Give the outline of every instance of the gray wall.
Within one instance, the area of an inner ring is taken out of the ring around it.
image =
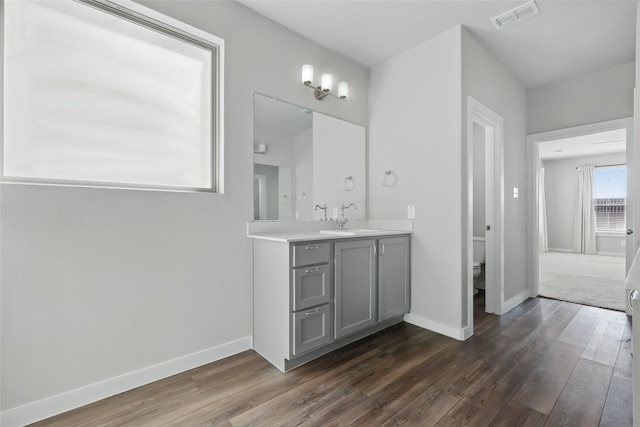
[[[313,194],[313,143],[312,130],[310,129],[295,136],[295,181],[295,187],[294,189],[296,209],[300,218],[313,218],[314,199]],[[304,200],[300,199],[301,193],[305,194]]]
[[[412,294],[411,321],[444,332],[457,333],[462,326],[461,248],[461,136],[460,131],[461,109],[460,82],[461,28],[455,27],[371,69],[369,148],[369,211],[371,219],[391,219],[406,218],[407,205],[415,204],[416,216],[413,225],[412,248]],[[391,187],[383,187],[379,181],[386,170],[393,170],[397,175],[397,184]]]
[[[231,347],[238,341],[250,344],[252,330],[251,251],[245,223],[252,219],[253,159],[253,92],[260,92],[355,123],[368,125],[368,71],[344,58],[277,25],[232,1],[150,1],[143,4],[226,40],[225,96],[225,194],[185,193],[2,184],[1,213],[1,377],[2,411],[123,375],[170,362],[176,364],[185,357]],[[320,103],[313,98],[312,91],[299,83],[302,64],[313,63],[318,71],[328,71],[349,82],[351,96],[346,103],[330,99]]]
[[[412,243],[412,308],[409,320],[452,336],[461,335],[468,324],[467,295],[469,273],[467,267],[467,238],[472,232],[467,201],[470,190],[466,167],[466,120],[466,96],[470,95],[505,118],[505,188],[524,187],[525,179],[524,172],[526,132],[526,93],[522,85],[465,29],[456,27],[374,68],[371,73],[370,106],[370,150],[369,154],[370,212],[372,218],[383,219],[404,217],[408,203],[417,206]],[[505,301],[526,291],[525,265],[525,214],[524,199],[505,199],[505,229],[510,231],[505,242]],[[398,184],[387,189],[379,185],[380,176],[386,170],[394,170],[398,176]]]
[[[487,50],[465,29],[463,33],[462,77],[463,97],[470,95],[488,108],[503,117],[504,121],[504,248],[504,302],[520,295],[527,290],[526,271],[526,212],[524,192],[525,182],[526,134],[527,94],[522,84]],[[511,197],[513,187],[519,187],[520,197],[516,199]],[[463,135],[466,135],[466,109],[462,123]],[[462,181],[467,184],[466,170]]]
[[[528,133],[531,134],[595,123],[633,116],[633,91],[635,84],[635,61],[625,64],[554,83],[550,85],[534,89],[529,91],[527,104],[528,114]]]
[[[267,147],[266,153],[262,154],[254,153],[254,160],[256,163],[276,166],[284,166],[293,168],[295,166],[294,153],[294,148],[295,136],[285,132],[278,132],[263,129],[255,131],[255,139],[256,143],[265,143]]]
[[[545,161],[545,190],[547,214],[547,223],[549,250],[573,252],[573,230],[575,209],[577,203],[578,179],[575,167],[585,165],[600,165],[626,163],[626,158],[625,152],[605,155],[576,157],[563,159]],[[624,241],[626,237],[606,237],[598,236],[597,241],[597,252],[602,253],[624,255],[625,248],[620,245],[620,240]]]

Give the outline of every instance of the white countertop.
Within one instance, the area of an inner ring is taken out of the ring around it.
[[[248,234],[248,237],[258,239],[289,243],[311,241],[345,239],[364,238],[368,238],[380,236],[401,235],[411,234],[411,231],[393,230],[374,230],[360,231],[354,235],[341,235],[323,234],[318,231],[286,232],[268,233],[260,233]]]
[[[300,220],[296,221],[252,221],[247,223],[247,236],[250,238],[268,240],[280,242],[296,242],[364,238],[370,238],[378,236],[407,235],[412,233],[413,225],[411,220],[359,220],[349,221],[346,231],[355,230],[356,235],[337,235],[320,233],[320,229],[324,232],[337,230],[337,225],[332,221],[309,221]]]

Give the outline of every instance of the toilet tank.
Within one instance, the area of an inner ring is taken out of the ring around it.
[[[481,263],[485,263],[485,256],[486,238],[481,236],[473,236],[473,261],[479,262]]]

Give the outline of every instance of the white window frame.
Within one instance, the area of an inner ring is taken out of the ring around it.
[[[224,193],[224,53],[224,40],[208,33],[129,0],[67,0],[77,2],[97,9],[185,42],[209,49],[211,53],[211,91],[211,134],[210,185],[204,188],[180,186],[154,185],[131,183],[120,183],[58,179],[34,178],[15,176],[6,176],[4,159],[5,147],[5,136],[3,131],[0,140],[0,165],[2,169],[2,182],[9,183],[90,187],[135,189],[169,191],[188,191]],[[2,61],[0,68],[0,91],[3,101],[0,105],[0,124],[4,130],[5,113],[6,109],[4,94],[6,83],[4,73],[4,29],[0,34],[0,57]],[[0,17],[5,25],[4,2],[0,6]]]
[[[596,219],[596,235],[602,237],[619,237],[626,234],[626,215],[627,211],[626,207],[627,205],[626,196],[625,194],[624,200],[625,226],[620,230],[602,229],[598,229],[597,226],[598,224]],[[607,166],[597,166],[596,169],[624,169],[627,174],[627,169],[626,165],[622,164],[623,165]],[[594,212],[596,207],[595,201],[596,199],[594,196]],[[626,189],[627,180],[625,180],[624,184]],[[595,171],[594,173],[594,186],[595,184]]]

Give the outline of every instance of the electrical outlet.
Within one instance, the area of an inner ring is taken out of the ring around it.
[[[407,208],[407,218],[410,219],[415,219],[415,205],[408,205]]]
[[[513,187],[513,198],[519,198],[519,191],[518,187]]]

